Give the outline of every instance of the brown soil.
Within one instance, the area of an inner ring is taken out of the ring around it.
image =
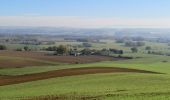
[[[47,53],[41,52],[25,52],[9,51],[2,51],[4,52],[0,52],[0,56],[4,56],[17,57],[23,57],[36,59],[50,61],[58,62],[69,63],[73,63],[78,62],[82,63],[91,62],[101,61],[114,60],[118,60],[118,58],[109,57],[103,56],[77,56],[79,57],[71,56],[54,56],[50,55],[52,56],[45,54]]]
[[[32,66],[36,66],[47,65],[47,64],[49,65],[50,63],[46,63],[42,61],[45,61],[53,62],[68,63],[89,63],[103,61],[119,60],[123,60],[127,58],[117,58],[102,56],[77,56],[79,57],[71,56],[52,56],[45,54],[47,53],[41,52],[28,52],[12,51],[0,51],[0,56],[13,57],[20,57],[23,59],[7,59],[3,60],[5,59],[0,59],[0,68],[13,67],[19,67]],[[36,59],[34,60],[24,59],[27,58]],[[35,61],[37,60],[41,60],[41,62],[39,61]]]
[[[17,66],[17,68],[21,67],[34,66],[50,65],[53,65],[50,63],[48,63],[37,61],[25,59],[7,59],[3,60],[0,60],[0,68],[16,68]]]
[[[40,80],[51,78],[58,77],[70,76],[79,75],[89,74],[104,73],[122,72],[127,72],[144,73],[153,73],[157,74],[159,73],[149,71],[133,69],[121,68],[105,67],[91,67],[89,68],[80,68],[64,69],[58,70],[46,72],[31,74],[26,75],[10,76],[0,76],[0,86],[14,84],[26,82]]]

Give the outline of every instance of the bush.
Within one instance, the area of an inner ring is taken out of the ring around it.
[[[19,48],[17,49],[15,50],[17,51],[24,51],[20,48]]]
[[[145,50],[151,50],[151,48],[152,47],[149,46],[145,47]]]
[[[46,48],[47,51],[57,51],[57,47],[55,46],[50,47]]]
[[[91,55],[92,51],[91,50],[86,48],[87,49],[84,49],[80,52],[84,55]]]
[[[68,48],[65,46],[61,45],[57,47],[57,52],[56,50],[57,54],[61,54],[61,55],[69,53],[68,52]]]
[[[131,49],[132,53],[137,53],[138,51],[139,50],[135,47],[134,47],[132,48]]]
[[[24,50],[26,51],[30,51],[29,47],[28,46],[24,46]]]
[[[122,39],[118,39],[120,40],[116,40],[116,43],[124,43],[124,40]]]
[[[82,45],[85,47],[91,47],[93,46],[89,43],[83,43]]]
[[[7,49],[5,45],[0,45],[0,50],[6,50]]]
[[[146,44],[143,42],[138,42],[140,41],[136,42],[129,41],[125,43],[125,46],[131,47],[138,46],[136,47],[140,46],[144,46]]]

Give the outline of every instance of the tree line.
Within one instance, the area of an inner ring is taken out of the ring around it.
[[[124,53],[123,50],[111,49],[105,49],[105,48],[101,50],[92,49],[86,48],[79,50],[76,48],[70,48],[72,47],[68,48],[68,46],[60,45],[58,46],[51,46],[43,50],[50,51],[54,51],[54,55],[72,55],[76,56],[81,55],[104,55],[117,54],[122,55]]]

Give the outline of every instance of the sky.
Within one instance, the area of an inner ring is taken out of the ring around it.
[[[170,12],[169,14],[170,8],[170,0],[0,0],[0,26],[43,26],[66,27],[147,27],[151,27],[170,28]]]

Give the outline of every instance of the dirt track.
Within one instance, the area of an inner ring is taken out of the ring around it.
[[[46,72],[32,74],[26,75],[10,76],[0,76],[0,86],[14,84],[26,82],[40,80],[51,78],[58,77],[70,76],[79,75],[89,74],[104,73],[121,72],[128,72],[143,73],[147,73],[160,74],[156,72],[147,71],[143,70],[132,69],[122,68],[100,67],[91,67],[89,68],[80,68],[64,69],[58,70]]]

